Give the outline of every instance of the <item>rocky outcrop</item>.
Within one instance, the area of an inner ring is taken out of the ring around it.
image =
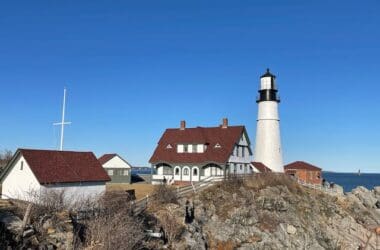
[[[219,184],[191,197],[195,207],[195,219],[193,223],[189,224],[182,223],[184,230],[181,236],[172,246],[176,249],[340,249],[357,249],[362,246],[368,249],[379,249],[380,235],[376,235],[376,230],[380,225],[380,215],[376,206],[380,192],[380,188],[370,191],[364,188],[360,187],[348,194],[334,197],[317,191],[301,187],[293,189],[285,185],[268,186],[259,190],[253,190],[245,185],[230,190]],[[184,199],[182,205],[178,207],[179,211],[183,211]]]
[[[23,230],[21,219],[11,212],[0,212],[0,224],[4,230],[1,234],[5,236],[0,245],[1,250],[2,249],[59,249],[64,250],[73,249],[73,227],[72,222],[67,211],[62,212],[51,215],[46,215],[41,217],[38,222],[28,225]]]

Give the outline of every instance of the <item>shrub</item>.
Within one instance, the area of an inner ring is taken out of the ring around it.
[[[165,211],[161,216],[161,224],[165,233],[165,238],[169,241],[167,242],[172,243],[180,237],[184,228],[183,227],[175,218],[175,216],[174,216],[167,211]]]
[[[139,218],[132,215],[132,208],[130,204],[130,198],[127,193],[111,192],[103,196],[99,201],[99,205],[100,209],[99,212],[89,219],[84,223],[86,228],[85,233],[85,245],[94,249],[106,250],[113,249],[141,249],[143,246],[143,240],[145,236],[142,222]]]
[[[153,190],[151,198],[153,203],[160,205],[171,203],[178,204],[178,201],[176,193],[174,189],[167,185],[163,184],[158,184],[160,185],[155,185]]]

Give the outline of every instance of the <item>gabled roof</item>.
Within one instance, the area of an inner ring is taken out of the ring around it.
[[[272,172],[272,170],[271,169],[261,162],[251,162],[252,165],[259,171],[261,172],[259,173]]]
[[[157,146],[149,162],[153,164],[162,163],[207,163],[212,162],[222,164],[226,163],[231,155],[235,145],[239,140],[243,133],[247,134],[244,126],[229,126],[225,128],[220,127],[202,127],[179,129],[166,129],[166,130],[159,141]],[[177,153],[177,144],[200,144],[207,145],[207,149],[202,153]],[[167,144],[171,144],[174,148],[167,148]],[[213,147],[218,143],[221,147],[219,148]],[[248,136],[246,134],[248,142],[249,142]]]
[[[2,180],[11,169],[13,162],[17,159],[19,155],[22,155],[28,164],[36,178],[40,184],[66,183],[83,182],[110,181],[110,178],[105,171],[95,156],[92,152],[57,151],[53,150],[18,149],[13,158],[7,166],[6,169],[1,177]]]
[[[306,162],[300,161],[295,161],[295,162],[288,164],[285,166],[284,167],[285,170],[300,170],[300,169],[304,170],[317,171],[321,171],[322,169],[311,164]]]
[[[103,165],[104,164],[116,156],[118,155],[114,153],[112,154],[105,154],[101,156],[98,160],[100,163],[101,164]]]
[[[110,154],[105,154],[98,159],[99,163],[103,165],[115,157],[119,157],[121,160],[127,164],[129,168],[133,166],[130,164],[124,159],[117,154],[116,153],[112,153]]]

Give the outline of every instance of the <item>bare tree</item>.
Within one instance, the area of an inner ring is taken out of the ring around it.
[[[7,149],[1,152],[0,153],[0,173],[2,170],[12,158],[13,154],[11,150],[7,150]]]

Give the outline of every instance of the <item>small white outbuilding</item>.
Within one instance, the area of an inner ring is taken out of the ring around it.
[[[31,200],[36,197],[50,191],[64,191],[65,197],[74,201],[80,199],[86,199],[100,195],[105,192],[106,188],[105,183],[111,179],[92,152],[57,151],[51,150],[18,149],[11,160],[7,165],[4,171],[1,173],[0,180],[2,187],[1,198],[6,199],[11,198],[25,200]]]
[[[105,154],[98,159],[99,161],[107,172],[111,179],[111,183],[131,183],[131,172],[132,166],[124,159],[117,154],[112,153],[114,154]]]

